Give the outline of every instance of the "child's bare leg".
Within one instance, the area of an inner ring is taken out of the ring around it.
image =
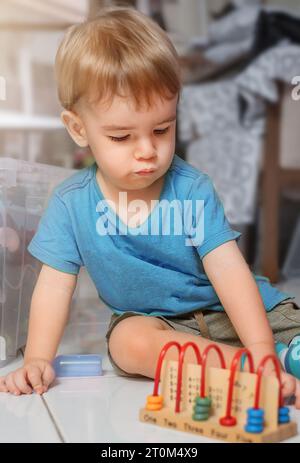
[[[158,358],[161,350],[165,344],[171,341],[176,341],[182,344],[191,341],[197,345],[201,353],[211,341],[200,336],[174,330],[166,323],[162,320],[154,317],[136,316],[132,316],[121,321],[112,331],[109,341],[109,347],[110,353],[114,361],[120,368],[128,373],[139,374],[150,378],[154,378]],[[220,343],[216,343],[222,350],[227,367],[230,364],[233,357],[239,348]],[[213,349],[208,356],[207,365],[219,367],[220,363],[218,356]],[[196,358],[193,349],[190,348],[186,350],[185,361],[192,363],[196,363]],[[165,359],[178,360],[178,350],[173,346],[167,353]]]

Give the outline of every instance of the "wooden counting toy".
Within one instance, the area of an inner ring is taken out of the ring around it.
[[[289,408],[284,406],[281,390],[280,364],[276,356],[270,355],[264,357],[255,373],[253,360],[251,352],[244,348],[240,349],[233,358],[230,369],[226,368],[224,356],[220,348],[215,344],[208,345],[202,356],[197,345],[192,342],[188,342],[182,346],[174,341],[165,345],[161,352],[157,363],[153,394],[147,397],[146,407],[140,410],[140,421],[172,429],[193,433],[197,435],[234,442],[245,442],[249,443],[276,442],[289,438],[297,434],[297,424],[290,421]],[[211,350],[215,350],[220,360],[220,368],[206,366],[208,354]],[[197,363],[193,364],[184,362],[185,351],[190,347],[194,349]],[[165,360],[166,353],[172,346],[178,350],[178,361]],[[274,364],[276,376],[263,375],[265,364],[270,361]],[[247,359],[249,366],[249,372],[240,371],[238,366]],[[159,385],[161,390],[159,395]]]

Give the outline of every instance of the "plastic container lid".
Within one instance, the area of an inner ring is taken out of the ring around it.
[[[100,355],[92,354],[78,354],[74,355],[60,355],[55,358],[53,362],[53,367],[57,377],[74,377],[95,376],[99,376],[103,374],[102,367],[102,358]]]

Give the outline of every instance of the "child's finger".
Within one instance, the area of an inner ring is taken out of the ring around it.
[[[11,373],[6,376],[5,383],[8,389],[8,393],[9,392],[15,395],[20,395],[20,391],[16,385],[14,379],[14,377],[12,373]]]
[[[26,369],[27,375],[28,380],[34,390],[39,394],[43,393],[42,375],[41,371],[37,366],[33,365],[29,365]]]
[[[48,366],[47,364],[42,375],[43,383],[43,384],[46,389],[47,390],[50,384],[54,381],[55,377],[55,372],[52,366],[49,364]]]
[[[26,380],[26,373],[24,369],[23,368],[21,369],[16,371],[14,375],[14,381],[16,385],[21,392],[26,394],[30,394],[32,393],[32,389],[30,385],[29,386]]]
[[[284,397],[290,396],[294,394],[296,389],[296,379],[292,376],[288,374],[283,374],[282,377],[282,393]]]
[[[8,392],[8,389],[5,382],[5,377],[0,377],[0,392]]]
[[[295,407],[298,409],[300,409],[300,381],[298,380],[296,380],[296,388],[295,397],[296,395]]]

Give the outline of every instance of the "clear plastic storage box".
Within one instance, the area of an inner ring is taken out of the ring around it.
[[[27,335],[28,317],[33,289],[40,270],[41,264],[28,253],[27,247],[36,231],[39,221],[54,187],[75,172],[69,169],[6,158],[0,158],[0,368],[16,357],[18,349],[25,345]]]

